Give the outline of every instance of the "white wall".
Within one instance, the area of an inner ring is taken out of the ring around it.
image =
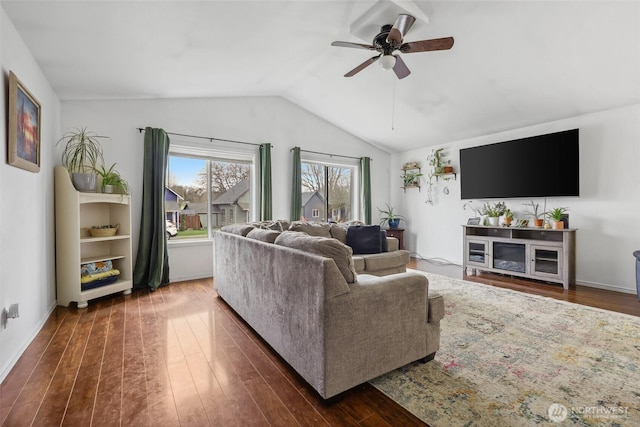
[[[132,204],[134,239],[134,253],[137,249],[141,206],[143,146],[143,136],[135,128],[148,126],[162,128],[169,132],[261,143],[270,142],[274,147],[272,151],[273,218],[289,218],[290,197],[291,147],[298,146],[304,149],[357,157],[366,156],[372,157],[373,221],[377,219],[375,206],[382,206],[389,200],[389,155],[289,102],[279,97],[239,97],[235,98],[214,98],[62,102],[62,130],[85,125],[100,134],[110,136],[112,140],[103,144],[106,165],[117,161],[119,170],[132,186]],[[170,273],[172,281],[211,276],[212,272],[212,246],[192,246],[177,244],[170,247]],[[243,146],[215,143],[220,146],[240,150],[247,150]],[[174,140],[185,138],[169,136]]]
[[[4,378],[39,330],[55,306],[56,299],[55,282],[55,261],[53,183],[54,146],[60,133],[60,103],[48,82],[2,8],[0,8],[0,62],[2,70],[3,89],[0,93],[0,137],[3,145],[0,154],[0,310],[18,302],[20,309],[20,318],[8,320],[7,330],[0,328],[0,382]],[[7,126],[7,93],[9,71],[13,71],[41,104],[41,169],[39,173],[33,173],[8,165],[6,156]]]
[[[569,206],[570,226],[577,229],[576,281],[581,284],[630,293],[636,293],[634,250],[640,249],[640,105],[632,106],[571,118],[487,136],[443,144],[459,174],[459,150],[463,148],[576,128],[580,128],[580,197],[547,199],[547,208]],[[410,250],[426,258],[438,257],[462,264],[462,227],[468,217],[475,216],[472,210],[463,210],[464,201],[460,200],[460,180],[435,185],[434,205],[425,204],[426,188],[419,192],[411,188],[406,194],[394,189],[401,184],[399,173],[394,178],[398,185],[392,185],[392,198],[401,213],[409,218],[405,239]],[[419,161],[425,166],[432,147],[392,155],[391,168],[399,169],[402,164],[409,161]],[[521,205],[529,199],[514,199],[505,201],[517,216],[526,209]],[[442,193],[445,185],[450,189],[449,196]],[[475,201],[474,206],[480,208],[482,201]],[[537,199],[542,204],[545,199]]]

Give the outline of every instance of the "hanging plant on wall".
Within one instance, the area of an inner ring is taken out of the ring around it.
[[[448,181],[452,179],[453,169],[451,165],[451,160],[446,159],[446,154],[443,147],[437,149],[433,149],[431,154],[427,157],[427,161],[430,166],[428,174],[427,193],[427,198],[425,203],[432,204],[434,203],[433,198],[433,187],[438,180]],[[444,192],[448,195],[448,190]]]

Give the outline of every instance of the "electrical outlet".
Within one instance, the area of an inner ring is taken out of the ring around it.
[[[10,305],[8,313],[8,318],[18,318],[19,316],[19,304],[17,303]]]

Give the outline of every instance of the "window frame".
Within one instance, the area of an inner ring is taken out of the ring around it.
[[[214,146],[210,143],[203,143],[199,141],[190,141],[177,138],[170,143],[168,156],[181,156],[213,161],[229,161],[250,162],[250,202],[251,204],[249,216],[251,221],[257,221],[259,211],[258,177],[257,168],[259,167],[257,162],[258,156],[256,150],[244,149],[234,146],[226,146],[222,144]],[[176,240],[172,239],[167,242],[169,246],[181,246],[196,245],[202,242],[212,242],[215,231],[211,227],[211,190],[209,186],[207,190],[207,213],[208,217],[207,238],[187,238]],[[211,181],[210,171],[210,167],[206,167],[208,187]],[[169,165],[167,163],[167,179],[170,172]]]
[[[352,217],[350,220],[358,220],[362,221],[361,199],[360,194],[361,182],[360,163],[359,159],[351,158],[342,158],[338,161],[332,158],[328,162],[326,156],[315,155],[312,153],[306,153],[303,151],[303,156],[301,156],[301,163],[313,163],[320,164],[326,167],[352,168],[354,174],[351,179],[352,187],[351,195]],[[328,216],[328,203],[326,203],[325,208],[327,211],[327,218]]]

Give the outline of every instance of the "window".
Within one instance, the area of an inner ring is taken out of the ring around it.
[[[167,183],[165,189],[165,200],[166,218],[173,221],[178,217],[178,235],[172,239],[189,239],[210,238],[214,231],[225,225],[250,221],[252,204],[251,179],[252,161],[240,158],[234,159],[204,155],[200,152],[196,155],[184,147],[172,148],[168,159],[167,174]]]
[[[301,161],[302,177],[302,211],[301,216],[308,220],[324,222],[328,221],[343,222],[358,218],[355,197],[355,180],[357,169],[356,165],[342,165],[328,164],[312,161]],[[328,211],[331,215],[326,217]]]

